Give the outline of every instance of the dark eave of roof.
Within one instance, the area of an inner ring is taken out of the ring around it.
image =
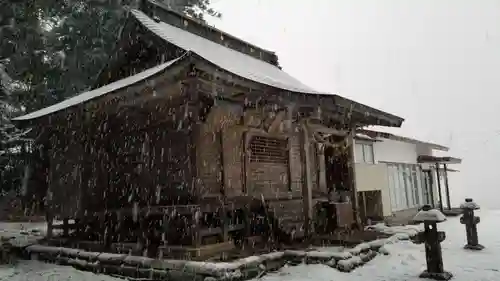
[[[372,125],[379,125],[390,127],[401,127],[405,119],[401,117],[394,115],[372,107],[363,104],[338,95],[334,95],[334,101],[335,105],[342,107],[349,111],[355,111],[364,113],[368,119],[370,115],[382,121],[381,123]],[[366,124],[371,125],[373,124]]]
[[[420,163],[429,163],[448,164],[461,164],[462,160],[459,158],[444,156],[446,157],[442,157],[427,155],[419,155],[417,158],[417,162]]]

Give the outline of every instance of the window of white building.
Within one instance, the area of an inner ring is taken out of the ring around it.
[[[406,209],[419,207],[426,202],[424,192],[425,186],[422,181],[422,171],[420,166],[416,164],[387,163],[388,171],[388,180],[391,202],[391,208],[393,211],[397,211]]]
[[[355,162],[358,163],[366,163],[373,164],[374,162],[374,156],[373,145],[372,143],[356,142],[355,145],[355,152],[354,150],[355,158]]]

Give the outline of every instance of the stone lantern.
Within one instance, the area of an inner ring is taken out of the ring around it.
[[[416,215],[413,220],[416,222],[424,222],[424,231],[417,234],[418,235],[411,240],[415,243],[418,244],[424,243],[426,256],[427,269],[421,273],[419,277],[437,280],[450,280],[453,275],[445,270],[444,272],[443,264],[441,242],[445,240],[445,233],[437,230],[437,224],[446,220],[445,215],[436,209],[432,209],[430,205],[425,205]]]
[[[460,207],[463,211],[463,215],[460,219],[460,222],[465,225],[466,231],[467,243],[464,247],[465,249],[474,250],[480,250],[484,249],[484,246],[478,243],[477,225],[480,221],[480,218],[478,216],[474,216],[474,211],[480,209],[479,205],[474,202],[471,198],[467,198],[464,203],[461,204]]]
[[[12,241],[10,241],[16,238],[14,237],[0,237],[0,244],[1,242],[0,249],[0,264],[6,264],[11,263],[14,261],[14,257]]]

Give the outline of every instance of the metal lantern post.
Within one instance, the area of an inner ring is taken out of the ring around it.
[[[483,245],[479,244],[478,240],[477,225],[480,221],[480,217],[474,215],[474,211],[480,209],[479,205],[474,202],[471,198],[467,198],[464,203],[461,204],[460,207],[463,211],[463,215],[460,219],[460,222],[465,225],[466,231],[467,243],[464,247],[465,249],[474,250],[480,250],[485,249]]]
[[[430,205],[425,205],[419,213],[414,217],[414,221],[424,223],[424,231],[417,234],[417,236],[412,239],[414,243],[419,244],[424,243],[426,256],[427,269],[421,273],[419,277],[437,280],[450,280],[454,276],[450,273],[444,270],[443,265],[441,242],[445,240],[445,232],[437,230],[437,224],[446,220],[445,214],[436,209],[432,209]]]

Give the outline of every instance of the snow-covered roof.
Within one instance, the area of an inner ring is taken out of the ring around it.
[[[266,62],[257,59],[245,54],[231,49],[185,30],[160,21],[155,21],[139,10],[131,10],[132,15],[144,26],[161,38],[187,51],[191,51],[206,60],[229,72],[244,78],[263,84],[285,90],[294,92],[316,94],[322,94],[302,83],[279,68]]]
[[[316,94],[320,93],[305,85],[275,66],[247,55],[231,49],[189,32],[163,22],[157,22],[150,18],[145,14],[138,10],[132,10],[131,13],[141,24],[163,39],[187,51],[193,53],[227,71],[244,78],[260,83],[289,91]],[[12,119],[16,121],[28,120],[35,119],[80,104],[115,91],[139,82],[164,70],[177,60],[176,59],[126,78],[117,81],[99,88],[86,92],[80,94],[56,104],[22,116]]]
[[[175,62],[184,56],[180,57],[131,76],[125,78],[96,89],[86,92],[80,94],[50,106],[13,119],[12,120],[16,121],[29,120],[34,119],[80,104],[121,89],[142,81],[166,69]]]
[[[158,20],[154,20],[144,13],[134,9],[130,13],[140,24],[164,40],[184,50],[189,54],[208,62],[234,75],[265,85],[291,92],[307,94],[317,94],[332,97],[332,103],[339,103],[352,108],[355,104],[362,112],[371,111],[387,122],[391,126],[400,126],[403,121],[402,118],[369,107],[339,96],[319,92],[305,85],[276,66],[212,41],[183,29]],[[35,119],[85,102],[139,82],[165,69],[178,59],[152,68],[130,77],[112,83],[88,92],[78,95],[59,103],[12,120],[18,121]]]

